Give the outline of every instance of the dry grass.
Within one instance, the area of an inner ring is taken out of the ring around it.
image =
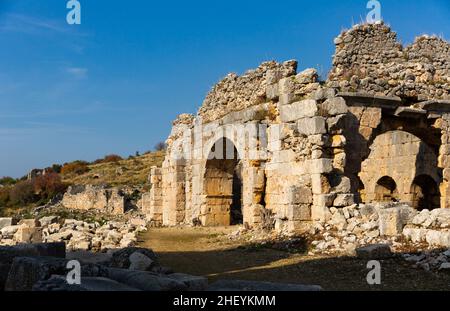
[[[325,256],[311,256],[304,253],[302,244],[299,253],[279,249],[271,244],[265,246],[255,247],[244,240],[230,240],[227,235],[237,229],[232,227],[224,228],[153,228],[140,236],[140,246],[151,248],[157,253],[161,263],[165,266],[172,267],[174,271],[197,275],[205,276],[212,282],[221,279],[234,279],[304,284],[316,284],[322,286],[324,290],[335,291],[349,290],[353,291],[368,290],[372,291],[385,290],[390,291],[405,290],[409,291],[422,290],[429,290],[446,291],[450,290],[450,274],[443,272],[437,273],[429,272],[415,268],[398,256],[381,261],[382,271],[382,284],[375,286],[368,285],[366,278],[370,270],[367,267],[367,260],[359,259],[355,257]]]
[[[115,186],[144,186],[147,182],[149,173],[152,166],[161,166],[164,159],[165,151],[159,151],[146,154],[141,156],[115,162],[95,164],[89,165],[89,172],[79,175],[71,174],[63,176],[63,181],[70,184],[84,185],[89,184],[95,185],[104,184]]]

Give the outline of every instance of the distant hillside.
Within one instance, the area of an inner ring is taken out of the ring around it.
[[[100,184],[107,184],[113,186],[144,186],[147,182],[149,173],[152,166],[161,166],[164,159],[165,151],[158,151],[139,156],[114,162],[95,164],[88,164],[89,171],[80,175],[74,173],[70,174],[62,174],[63,182],[70,184],[84,185],[89,184],[95,185]]]

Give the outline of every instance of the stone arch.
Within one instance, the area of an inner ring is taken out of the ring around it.
[[[204,146],[203,151],[203,159],[207,160],[210,158],[211,152],[215,146],[222,144],[219,142],[224,141],[223,145],[226,146],[225,142],[227,142],[231,145],[236,149],[238,158],[242,160],[245,156],[245,138],[237,139],[235,131],[227,131],[227,129],[223,127],[220,127],[215,131],[217,134],[207,139],[203,146]]]
[[[436,184],[440,183],[442,178],[438,164],[438,157],[435,150],[417,136],[409,132],[401,130],[392,130],[384,133],[376,137],[370,147],[370,152],[368,156],[361,166],[361,170],[359,176],[364,185],[366,195],[364,202],[374,202],[378,201],[385,202],[391,200],[407,203],[411,203],[414,192],[410,189],[416,176],[425,175],[429,176]],[[392,183],[383,177],[389,177],[394,181],[396,190],[392,190]]]
[[[420,211],[426,209],[431,210],[435,209],[440,208],[440,194],[438,185],[434,179],[428,175],[418,175],[414,180],[411,186],[411,201],[413,207]]]
[[[212,145],[210,152],[206,161],[203,178],[203,190],[206,200],[200,218],[203,225],[208,226],[226,226],[243,223],[242,194],[242,166],[240,160],[239,153],[233,142],[227,138],[223,137],[217,142]],[[232,147],[232,157],[229,152]]]
[[[394,202],[398,200],[398,192],[397,185],[393,178],[392,178],[388,176],[384,176],[378,180],[375,186],[375,200],[379,202]]]

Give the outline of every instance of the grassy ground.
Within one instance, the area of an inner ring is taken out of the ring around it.
[[[326,290],[444,290],[450,290],[450,275],[443,273],[438,274],[416,269],[401,259],[397,258],[382,261],[382,284],[378,286],[368,286],[366,278],[369,271],[366,267],[367,261],[351,257],[341,257],[309,256],[304,253],[294,253],[266,247],[258,247],[250,246],[242,241],[230,241],[226,235],[237,228],[165,228],[150,230],[141,237],[141,246],[153,249],[159,256],[162,264],[172,268],[177,272],[206,276],[212,281],[225,278],[320,285]]]
[[[80,185],[91,184],[95,185],[102,184],[107,184],[113,186],[141,186],[147,183],[149,173],[152,166],[161,166],[164,158],[164,151],[155,152],[133,158],[111,163],[105,163],[89,165],[89,172],[81,175],[67,175],[63,176],[63,181],[67,183]]]

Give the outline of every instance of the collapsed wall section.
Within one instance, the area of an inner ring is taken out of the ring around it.
[[[356,25],[351,29],[344,32],[335,39],[336,51],[333,61],[333,67],[329,77],[328,85],[347,92],[367,92],[373,94],[396,96],[410,100],[422,100],[442,98],[450,98],[450,44],[442,39],[434,36],[419,36],[413,44],[405,47],[398,41],[397,36],[386,24],[376,24]]]

